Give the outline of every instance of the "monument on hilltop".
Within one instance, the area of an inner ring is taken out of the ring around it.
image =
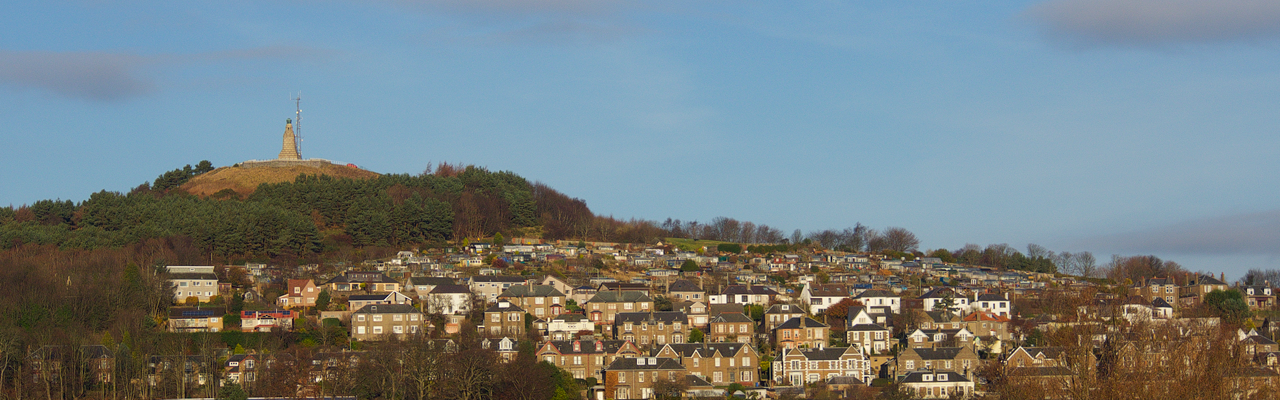
[[[293,129],[291,119],[286,119],[286,127],[283,136],[283,142],[282,149],[278,156],[277,160],[288,161],[298,161],[302,160],[297,147],[297,141]]]

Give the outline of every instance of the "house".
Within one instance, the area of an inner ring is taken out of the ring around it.
[[[1147,304],[1157,298],[1161,298],[1166,302],[1170,304],[1176,304],[1180,294],[1178,286],[1175,280],[1169,277],[1156,277],[1135,283],[1132,289],[1135,294],[1144,298]]]
[[[709,329],[705,337],[707,342],[730,342],[751,343],[755,332],[755,322],[750,318],[739,312],[734,313],[722,313],[710,319],[709,324]]]
[[[615,315],[624,312],[647,312],[653,309],[653,300],[646,293],[633,291],[599,291],[582,307],[593,322],[611,325],[614,321]]]
[[[555,276],[547,275],[539,283],[539,285],[550,286],[561,292],[569,299],[574,293],[574,287],[570,285],[564,280]]]
[[[223,330],[223,317],[226,312],[224,307],[173,307],[169,309],[168,324],[168,331],[173,332],[218,332]]]
[[[870,363],[860,350],[850,347],[809,348],[808,349],[790,348],[781,349],[778,357],[774,359],[772,366],[774,385],[789,385],[798,386],[821,381],[837,377],[854,377],[869,383],[873,378]]]
[[[973,346],[975,336],[964,327],[957,329],[917,329],[907,336],[908,347],[917,348],[952,347],[963,346]]]
[[[780,325],[785,322],[794,318],[806,316],[806,312],[798,306],[787,304],[774,304],[764,311],[764,332],[772,332]]]
[[[421,300],[426,300],[427,295],[436,287],[443,285],[457,285],[457,283],[453,278],[439,277],[410,277],[406,283],[405,291],[411,292]]]
[[[654,397],[653,387],[655,382],[662,380],[674,382],[678,379],[683,380],[688,372],[679,362],[671,358],[638,357],[615,359],[605,370],[604,393],[605,397],[616,400],[649,399]]]
[[[283,308],[289,309],[299,307],[313,307],[321,291],[312,280],[306,279],[291,279],[287,281],[287,293],[277,298],[277,305]]]
[[[847,318],[846,339],[849,345],[858,349],[865,354],[869,355],[880,354],[890,351],[894,340],[891,334],[891,330],[877,323],[875,319],[868,312],[866,307],[849,307],[850,318]]]
[[[449,315],[456,314],[465,314],[471,311],[473,296],[468,287],[461,285],[444,284],[435,286],[431,291],[425,294],[424,303],[428,313]]]
[[[615,339],[630,341],[645,349],[652,344],[657,345],[672,343],[684,343],[687,339],[690,328],[688,324],[688,317],[682,312],[654,312],[643,312],[618,313],[615,317],[612,327],[612,332]]]
[[[251,331],[268,332],[277,328],[287,331],[292,329],[293,325],[293,319],[298,315],[290,310],[245,310],[240,313],[241,323],[241,329],[245,331]]]
[[[1061,347],[1019,347],[1009,354],[1004,360],[1006,378],[1019,385],[1033,384],[1041,387],[1045,398],[1073,398],[1066,389],[1072,388],[1078,379],[1090,377],[1096,364],[1096,358],[1092,351],[1085,349],[1069,349]]]
[[[877,313],[878,310],[887,309],[888,313],[897,314],[901,312],[901,297],[887,290],[879,289],[870,289],[860,293],[853,298],[859,301],[866,307],[868,307],[870,312]]]
[[[810,282],[805,284],[801,291],[800,296],[803,305],[808,305],[810,314],[819,314],[825,312],[826,308],[831,306],[850,296],[850,290],[846,285],[836,284],[817,284]]]
[[[640,349],[631,342],[623,340],[553,340],[542,343],[535,353],[538,359],[552,364],[570,373],[576,379],[583,379],[592,378],[603,379],[600,373],[605,368],[618,359],[638,357],[642,355]]]
[[[654,349],[652,355],[659,358],[670,358],[678,360],[690,374],[698,376],[716,386],[723,386],[736,383],[746,386],[757,386],[760,356],[751,345],[743,343],[687,343],[685,344],[668,344]]]
[[[47,382],[53,382],[55,385],[63,379],[62,372],[73,371],[72,376],[78,378],[81,373],[88,383],[97,384],[107,384],[113,381],[116,369],[115,356],[110,349],[102,345],[88,345],[80,346],[77,352],[67,352],[65,346],[54,346],[46,345],[38,348],[27,354],[27,369],[23,370],[16,370],[29,375],[34,383]],[[19,359],[11,362],[21,362]]]
[[[233,354],[225,362],[223,370],[223,375],[226,382],[243,386],[248,386],[255,382],[257,377],[257,355],[253,354]]]
[[[1190,279],[1188,284],[1180,288],[1180,299],[1184,298],[1193,297],[1195,306],[1201,304],[1205,296],[1215,290],[1226,291],[1230,289],[1226,283],[1210,275],[1202,275],[1196,274]]]
[[[911,371],[899,380],[899,384],[910,392],[916,395],[912,398],[925,399],[935,399],[966,398],[973,395],[975,386],[973,381],[965,376],[951,371]]]
[[[366,291],[371,292],[388,292],[401,290],[401,283],[378,271],[349,271],[333,278],[323,284],[324,287],[332,292]]]
[[[977,311],[964,316],[962,319],[965,324],[965,328],[969,331],[980,337],[990,338],[1000,341],[1004,341],[1012,339],[1009,332],[1009,325],[1010,321],[1009,317],[993,314],[995,313]]]
[[[767,287],[754,285],[730,285],[725,288],[720,295],[710,296],[710,304],[750,304],[764,306],[770,304],[779,293]]]
[[[597,292],[612,291],[631,291],[642,292],[649,296],[653,296],[654,294],[650,286],[642,283],[628,283],[613,281],[609,282],[603,282],[598,285]]]
[[[669,299],[676,300],[681,300],[693,302],[701,302],[705,303],[707,301],[705,291],[699,285],[687,280],[676,280],[669,285],[667,291]]]
[[[941,310],[947,308],[954,312],[966,312],[969,308],[969,298],[959,295],[949,287],[936,287],[917,298],[923,301],[924,310],[929,311]],[[950,301],[950,307],[943,306]]]
[[[582,314],[578,313],[568,313],[553,317],[548,320],[548,336],[553,340],[572,340],[577,338],[579,333],[588,332],[594,334],[595,330],[595,324],[589,318]]]
[[[685,313],[689,317],[691,326],[704,331],[708,329],[710,317],[708,306],[705,302],[699,301],[692,302],[688,301],[673,301],[673,311],[680,311]]]
[[[560,314],[564,312],[565,295],[554,287],[545,285],[516,285],[510,287],[497,296],[500,301],[508,301],[530,313],[535,317],[539,319]]]
[[[1251,311],[1252,310],[1269,310],[1275,307],[1276,303],[1276,297],[1268,282],[1261,285],[1241,285],[1236,288],[1243,296]]]
[[[773,332],[773,341],[778,348],[798,348],[802,347],[819,348],[827,346],[830,327],[809,317],[795,317],[778,326]]]
[[[498,295],[512,286],[525,284],[527,280],[523,277],[515,276],[474,276],[469,279],[468,285],[472,293],[476,296],[488,302],[492,302],[497,300]]]
[[[522,336],[526,333],[525,318],[525,310],[507,301],[499,301],[486,309],[484,322],[482,330],[491,336],[499,336],[504,335],[518,337]]]
[[[492,350],[498,355],[498,359],[502,362],[509,362],[516,357],[519,351],[516,345],[519,341],[505,336],[500,338],[483,338],[481,341],[481,348]]]
[[[408,296],[396,291],[387,293],[369,294],[353,294],[348,297],[349,310],[358,310],[367,305],[376,304],[411,304],[411,298]]]
[[[1007,291],[1003,296],[989,293],[975,295],[973,304],[977,310],[992,313],[1000,316],[1011,317],[1011,303],[1008,298]]]
[[[980,364],[977,353],[970,347],[939,347],[937,348],[908,348],[898,355],[895,362],[896,375],[901,377],[912,371],[950,371],[959,373],[967,377],[972,377],[974,372]]]
[[[212,297],[218,295],[218,279],[213,266],[170,266],[166,268],[168,273],[167,283],[171,286],[174,293],[174,302],[179,303],[185,302],[190,297],[194,297],[203,303],[209,302]]]
[[[371,304],[363,307],[353,313],[351,319],[351,337],[358,340],[380,340],[387,335],[394,335],[401,338],[418,333],[425,320],[421,312],[412,306],[405,304]]]

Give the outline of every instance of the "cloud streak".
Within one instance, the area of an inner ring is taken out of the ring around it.
[[[1087,240],[1089,245],[1130,253],[1161,253],[1215,255],[1280,255],[1280,210],[1268,211],[1186,221],[1162,227],[1106,236]]]
[[[191,54],[173,54],[143,55],[119,52],[65,52],[0,50],[0,86],[9,86],[14,88],[42,90],[66,97],[99,102],[118,102],[154,93],[158,87],[156,69],[257,59],[279,59],[289,57],[311,57],[321,53],[312,49],[282,46],[276,46]]]
[[[1101,46],[1142,47],[1192,43],[1213,43],[1266,40],[1280,38],[1280,1],[1270,0],[1050,0],[1030,7],[1021,15],[1040,28],[1049,39],[1069,45],[1086,47]]]

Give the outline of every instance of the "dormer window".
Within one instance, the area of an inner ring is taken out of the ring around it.
[[[947,381],[947,374],[937,374],[937,381]]]
[[[933,380],[933,375],[929,374],[926,374],[922,376],[922,380],[925,382],[932,382]]]

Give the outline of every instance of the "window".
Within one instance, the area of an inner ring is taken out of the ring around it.
[[[692,359],[693,367],[697,368],[698,366],[699,368],[700,360],[699,358],[698,358],[694,358]]]
[[[498,313],[493,313],[492,316],[491,320],[494,322],[500,322],[501,320],[501,315]]]
[[[749,358],[750,357],[742,357],[741,360],[741,365],[745,367],[751,365]]]
[[[383,320],[382,315],[378,314],[379,315],[373,315],[373,322],[380,322]]]
[[[905,363],[905,369],[910,370],[914,369],[915,368],[914,364],[914,360],[907,360]]]
[[[401,334],[404,333],[402,325],[395,325],[397,326],[393,326],[393,333],[397,334]]]
[[[397,314],[393,315],[393,321],[397,321],[396,322],[402,321],[404,316],[401,314]]]
[[[410,314],[410,321],[418,321],[419,317],[417,314]]]
[[[714,378],[713,382],[723,382],[722,373],[723,372],[714,372],[714,375],[713,373]]]
[[[624,309],[627,310],[632,310],[633,306],[633,304],[631,303],[625,303],[624,305]]]
[[[618,383],[626,383],[626,372],[619,372],[618,375]],[[624,397],[620,397],[618,398],[622,398]]]
[[[580,356],[574,356],[573,362],[574,360],[574,365],[581,365],[582,363],[582,357]]]
[[[641,383],[645,382],[645,373],[643,372],[639,372],[637,375],[637,382]]]
[[[361,334],[362,335],[366,333],[366,327],[364,326],[358,326],[357,329],[357,334]]]
[[[860,336],[860,332],[858,332],[854,331],[856,332],[851,332],[851,340],[856,341],[857,341],[861,340]]]
[[[365,318],[366,316],[362,314],[357,316],[357,321],[358,321],[362,322],[366,320]]]
[[[179,284],[180,287],[184,287],[188,286],[188,282],[184,281],[180,281]]]
[[[716,367],[720,367],[721,365],[721,359],[719,358],[715,358],[714,361],[714,366]]]
[[[383,331],[381,326],[376,326],[374,327],[373,328],[373,334],[382,334],[383,332]]]

